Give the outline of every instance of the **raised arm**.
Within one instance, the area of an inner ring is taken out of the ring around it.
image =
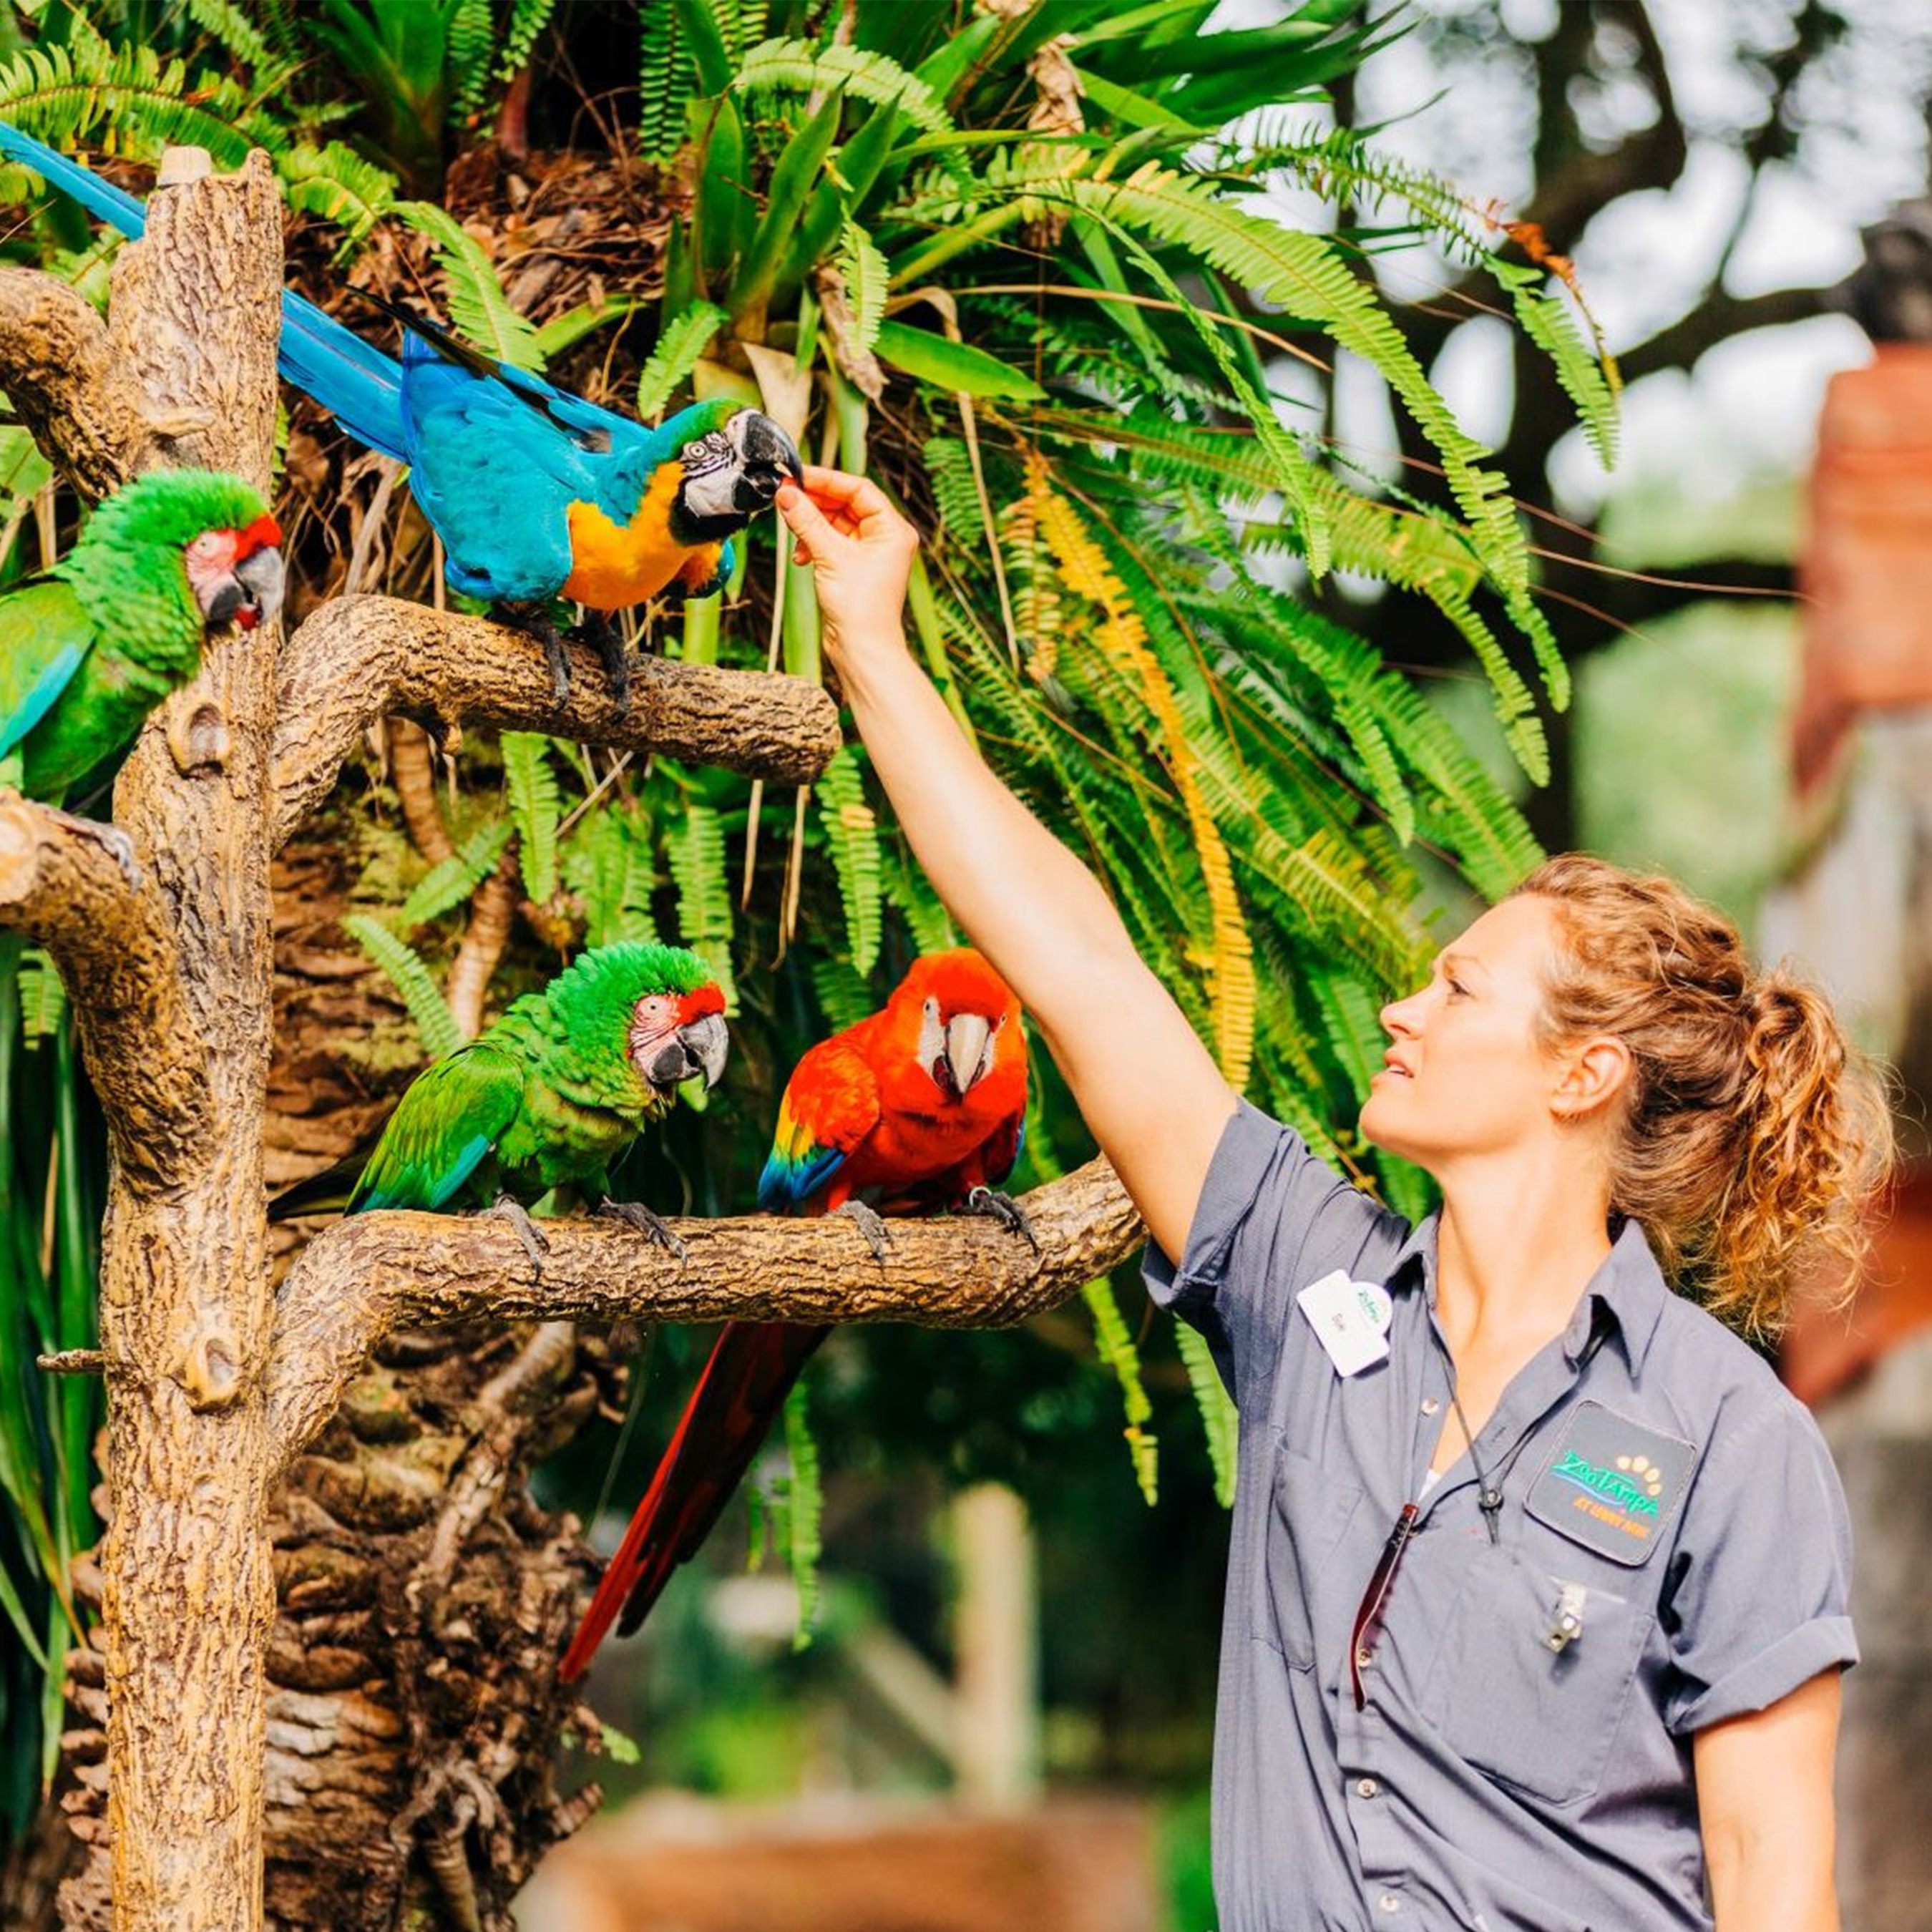
[[[812,563],[827,644],[874,766],[926,874],[957,921],[1017,993],[1036,1022],[1089,1124],[1164,1250],[1179,1259],[1216,1145],[1236,1098],[1174,1001],[1139,958],[1115,910],[1094,878],[998,779],[970,746],[906,646],[900,618],[917,535],[874,483],[835,471],[808,468],[804,490],[785,485],[777,503],[796,538],[796,560]]]

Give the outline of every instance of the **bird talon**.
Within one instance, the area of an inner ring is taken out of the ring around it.
[[[566,704],[571,686],[571,678],[562,638],[548,609],[542,603],[505,601],[490,606],[490,620],[527,637],[541,646],[552,678],[554,705],[560,710]]]
[[[994,1218],[1010,1232],[1018,1233],[1027,1240],[1036,1255],[1041,1252],[1040,1242],[1027,1214],[1012,1198],[1001,1192],[982,1185],[970,1191],[962,1211]]]
[[[130,892],[140,890],[143,877],[136,860],[133,843],[128,835],[118,826],[49,807],[52,816],[74,832],[99,846],[113,859]]]
[[[883,1264],[886,1261],[891,1243],[884,1219],[868,1204],[855,1198],[850,1199],[831,1212],[835,1215],[851,1220],[860,1231],[875,1262]]]
[[[657,1214],[641,1203],[605,1198],[596,1210],[599,1215],[622,1221],[672,1254],[681,1264],[688,1259],[687,1245]]]
[[[548,1251],[549,1244],[520,1202],[506,1193],[500,1195],[490,1208],[482,1210],[482,1218],[498,1218],[508,1220],[514,1229],[531,1264],[534,1282],[542,1283],[544,1256]]]
[[[585,644],[597,654],[610,680],[614,702],[620,716],[628,714],[630,701],[630,673],[628,655],[620,631],[603,611],[590,610],[573,634],[574,640]]]

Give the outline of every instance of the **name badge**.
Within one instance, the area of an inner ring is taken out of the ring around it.
[[[1696,1445],[1636,1423],[1595,1401],[1586,1400],[1575,1408],[1555,1451],[1525,1498],[1526,1511],[1544,1525],[1612,1561],[1629,1566],[1641,1565],[1666,1537],[1699,1458]]]
[[[1393,1309],[1388,1293],[1378,1284],[1355,1281],[1338,1269],[1300,1290],[1295,1298],[1305,1317],[1308,1319],[1339,1376],[1350,1377],[1387,1357],[1390,1352],[1387,1336]]]

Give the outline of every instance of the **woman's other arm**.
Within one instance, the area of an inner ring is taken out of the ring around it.
[[[834,471],[808,469],[803,490],[787,485],[778,502],[796,539],[796,558],[813,564],[827,644],[873,764],[925,872],[956,919],[1022,1000],[1070,1085],[1086,1120],[1165,1252],[1180,1257],[1213,1154],[1236,1098],[1174,1001],[1139,958],[1116,911],[1094,878],[994,776],[970,744],[904,644],[900,617],[917,535],[872,482]]]
[[[1717,1932],[1838,1932],[1840,1923],[1833,1883],[1834,1833],[1832,1771],[1840,1702],[1840,1673],[1835,1669],[1820,1674],[1762,1711],[1726,1720],[1696,1733],[1693,1742],[1694,1773]]]

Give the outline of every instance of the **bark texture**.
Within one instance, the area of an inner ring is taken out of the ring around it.
[[[628,710],[620,712],[596,656],[578,646],[566,646],[571,689],[560,706],[542,649],[530,639],[488,622],[374,596],[356,596],[330,602],[302,624],[281,654],[281,711],[274,746],[278,836],[284,837],[320,804],[370,722],[386,712],[401,713],[440,732],[466,722],[548,733],[590,744],[650,750],[789,783],[808,783],[819,774],[840,743],[836,710],[823,688],[796,678],[646,657],[633,662]]]

